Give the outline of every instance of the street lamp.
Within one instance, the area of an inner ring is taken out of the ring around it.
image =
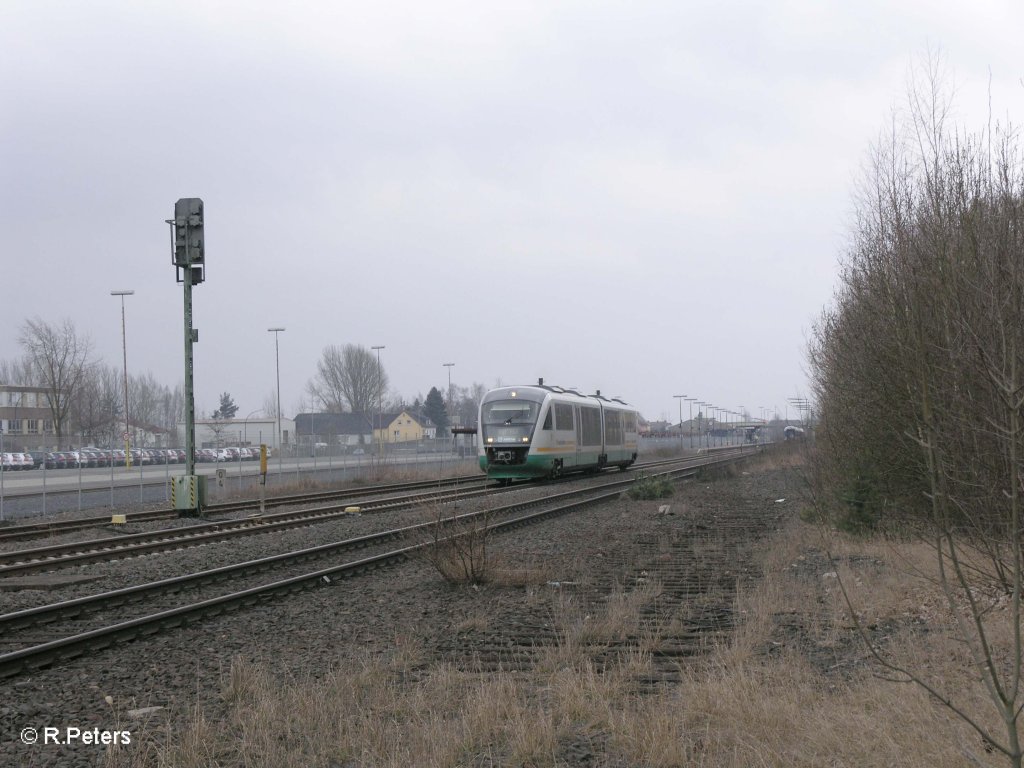
[[[125,467],[127,471],[131,466],[131,460],[129,436],[128,380],[126,349],[126,327],[124,298],[125,296],[134,294],[134,290],[110,291],[111,296],[120,296],[121,300],[122,318],[122,339],[124,370],[124,397],[125,419],[124,444],[125,442]]]
[[[386,348],[385,344],[384,345],[371,346],[371,350],[377,351],[378,375],[377,383],[378,395],[378,437],[379,443],[378,460],[383,460],[383,435],[382,414],[382,382],[381,373],[380,350]]]
[[[687,397],[686,400],[688,402],[689,412],[689,418],[688,429],[690,437],[689,441],[691,451],[693,448],[693,427],[692,406],[694,402],[699,402],[698,398],[691,397]]]
[[[262,408],[259,408],[252,411],[244,417],[243,422],[243,444],[248,445],[247,436],[247,423],[250,418],[254,415],[258,413],[262,413]]]
[[[279,333],[287,330],[283,327],[273,327],[266,330],[275,334],[275,356],[276,370],[277,392],[277,432],[278,442],[276,449],[279,459],[279,483],[283,472],[282,457],[281,410],[280,399],[279,351]]]
[[[449,409],[451,408],[452,400],[451,377],[451,369],[455,364],[450,362],[441,364],[448,369],[448,393],[447,391]],[[451,419],[451,415],[449,412],[449,419]]]
[[[679,404],[679,424],[680,446],[681,452],[683,448],[682,425],[682,402],[688,396],[684,394],[682,395],[673,395],[673,397],[677,399]]]

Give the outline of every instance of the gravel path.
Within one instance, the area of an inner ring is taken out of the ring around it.
[[[537,570],[543,579],[526,586],[488,586],[478,589],[449,586],[427,562],[415,561],[315,589],[71,662],[65,666],[0,682],[0,766],[102,766],[102,746],[24,745],[19,737],[23,729],[65,728],[129,730],[135,745],[157,739],[165,724],[185,722],[197,705],[211,718],[223,713],[221,695],[233,657],[268,665],[282,675],[316,676],[340,661],[364,654],[393,652],[397,643],[411,641],[460,666],[481,663],[489,649],[518,646],[525,635],[544,643],[544,621],[566,587],[577,589],[581,600],[599,600],[614,588],[630,589],[657,574],[667,563],[685,561],[697,537],[705,543],[731,540],[725,559],[705,558],[689,567],[679,589],[667,589],[662,613],[674,613],[692,623],[702,616],[719,616],[709,631],[727,631],[732,621],[727,609],[737,580],[758,578],[748,563],[750,549],[777,524],[786,507],[775,503],[777,498],[797,496],[798,481],[792,473],[777,471],[681,485],[666,514],[660,501],[633,501],[626,498],[498,537],[492,546],[499,561]],[[53,592],[0,592],[0,611],[10,610],[138,582],[357,535],[404,522],[420,522],[431,513],[421,511],[347,518],[335,523],[87,568],[104,576],[101,581]],[[707,585],[707,600],[688,592],[694,583]],[[133,715],[132,710],[160,706],[156,712]],[[513,656],[492,655],[495,663],[507,663]]]

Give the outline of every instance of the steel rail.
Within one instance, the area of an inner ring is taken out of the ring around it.
[[[0,677],[8,677],[29,669],[36,669],[79,656],[89,650],[106,648],[116,643],[148,635],[233,609],[255,604],[281,594],[288,594],[309,588],[333,577],[347,577],[406,559],[413,553],[435,545],[437,541],[426,541],[395,550],[266,584],[96,629],[0,655]],[[637,478],[632,477],[595,487],[580,489],[544,499],[527,500],[510,506],[543,504],[558,498],[588,494],[592,495],[509,520],[489,524],[483,530],[497,532],[509,530],[619,496]],[[693,476],[699,470],[729,463],[748,454],[741,454],[721,456],[694,467],[677,468],[660,474],[675,476]],[[12,622],[11,627],[34,612],[38,618],[48,610],[60,612],[59,604],[19,612],[0,619]],[[103,595],[67,602],[82,610],[90,600],[103,600]],[[455,517],[453,522],[496,513],[495,509]],[[123,598],[128,592],[144,593],[154,585],[140,586],[117,591]],[[423,523],[408,529],[430,529],[435,523]],[[192,577],[208,576],[224,569],[214,569]],[[373,536],[394,535],[403,528]],[[453,540],[470,534],[460,533],[445,540]],[[282,559],[297,552],[271,558]],[[318,548],[300,551],[306,553]]]
[[[304,510],[148,532],[43,547],[0,554],[0,578],[48,571],[100,561],[111,561],[139,555],[203,545],[243,535],[265,534],[344,518],[351,513],[347,511],[349,503]],[[423,502],[465,499],[495,493],[504,490],[489,486],[484,488],[447,490],[388,498],[363,503],[360,507],[362,514],[410,507]]]

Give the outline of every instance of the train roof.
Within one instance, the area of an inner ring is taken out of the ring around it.
[[[630,404],[619,398],[610,398],[603,396],[599,390],[592,394],[586,394],[582,393],[575,388],[567,388],[555,385],[551,385],[545,384],[541,378],[536,384],[500,387],[490,391],[509,389],[541,389],[555,394],[572,395],[582,398],[589,399],[598,399],[605,403],[616,404],[632,409],[634,408]]]

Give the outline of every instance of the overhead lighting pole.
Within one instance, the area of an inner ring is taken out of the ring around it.
[[[688,397],[684,394],[682,395],[674,395],[672,396],[678,400],[679,408],[679,426],[680,448],[682,452],[683,447],[682,424],[682,401]]]
[[[692,397],[687,397],[686,400],[688,402],[689,412],[689,434],[690,438],[689,442],[691,451],[693,448],[693,427],[692,406],[694,402],[699,402],[698,398]]]
[[[383,460],[383,435],[382,414],[382,372],[380,358],[380,350],[386,348],[384,345],[371,346],[371,350],[377,351],[378,375],[377,383],[378,395],[378,439],[379,443],[378,456],[378,461]]]
[[[451,368],[456,364],[450,362],[448,363],[443,363],[442,365],[447,368],[448,372],[448,393],[447,391],[449,409],[451,408],[452,400],[451,375]],[[451,419],[451,413],[449,413],[449,419]]]
[[[266,330],[275,334],[275,354],[277,409],[277,436],[278,442],[276,448],[279,460],[279,483],[281,482],[283,469],[282,458],[281,406],[280,393],[279,354],[279,333],[287,330],[283,327],[273,327]]]
[[[125,448],[125,467],[127,471],[131,466],[129,414],[128,385],[127,357],[126,356],[126,326],[124,296],[129,296],[134,294],[134,290],[116,290],[109,293],[113,296],[119,296],[121,301],[122,319],[122,342],[124,373],[124,395],[125,429],[123,436]]]

